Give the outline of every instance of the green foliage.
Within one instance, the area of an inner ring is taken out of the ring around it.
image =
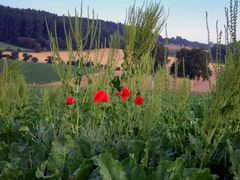
[[[94,166],[94,164],[93,160],[89,159],[85,159],[81,165],[73,174],[72,179],[79,180],[84,180],[88,178],[89,177]]]
[[[240,150],[237,150],[233,151],[230,157],[230,160],[232,164],[232,170],[234,174],[234,178],[237,179],[239,179],[240,177]]]
[[[101,154],[96,158],[97,164],[100,168],[99,172],[104,180],[113,180],[111,179],[118,180],[125,180],[127,179],[126,174],[123,169],[120,162],[116,160],[114,160],[112,156],[110,154],[106,153],[105,154]]]
[[[171,74],[174,75],[176,70],[177,74],[177,76],[182,77],[187,77],[191,79],[193,79],[197,78],[198,81],[201,77],[204,80],[208,79],[211,75],[211,71],[208,66],[208,62],[209,62],[208,58],[209,56],[207,52],[206,52],[202,49],[194,49],[190,50],[186,49],[182,49],[177,53],[176,58],[177,56],[177,62],[172,65],[171,68]]]
[[[163,6],[159,3],[151,3],[144,5],[140,8],[133,7],[129,8],[125,24],[125,29],[124,40],[125,44],[124,55],[124,63],[123,68],[132,71],[140,70],[146,72],[150,71],[152,69],[151,62],[149,62],[151,54],[153,50],[156,45],[158,38],[160,32],[165,23],[166,19]]]
[[[154,174],[153,179],[161,179],[165,180],[169,179],[173,180],[178,179],[188,179],[197,180],[201,179],[212,180],[216,179],[216,176],[210,174],[210,173],[209,169],[196,169],[192,168],[192,169],[185,168],[184,159],[180,158],[177,158],[175,162],[167,161],[162,161],[159,166],[158,166],[156,171]]]
[[[20,64],[19,62],[15,62],[10,65],[5,61],[3,63],[3,69],[0,75],[0,117],[14,117],[18,110],[19,111],[23,110],[23,109],[27,102],[28,98],[28,92],[23,76],[19,73],[20,69]]]

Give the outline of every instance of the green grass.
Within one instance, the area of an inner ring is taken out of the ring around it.
[[[20,50],[26,52],[31,52],[35,50],[24,48],[10,44],[6,43],[0,41],[0,49],[3,50],[6,48],[10,48],[12,50]]]

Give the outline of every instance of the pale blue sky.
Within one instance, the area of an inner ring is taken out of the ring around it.
[[[161,0],[162,4],[166,10],[170,10],[168,21],[168,37],[174,37],[178,35],[190,40],[194,40],[202,42],[207,42],[207,36],[205,24],[205,12],[208,11],[209,16],[209,20],[211,35],[211,40],[215,41],[216,37],[215,36],[216,27],[215,29],[216,20],[219,20],[219,26],[222,30],[225,23],[225,15],[224,8],[229,6],[229,0]],[[127,8],[134,3],[134,0],[83,0],[84,16],[86,16],[86,10],[88,6],[91,10],[93,8],[98,15],[100,19],[102,19],[117,22],[124,22]],[[59,15],[67,14],[69,10],[73,16],[75,7],[80,8],[81,0],[0,0],[0,4],[4,5],[8,5],[12,7],[25,8],[30,8],[35,9],[44,10],[55,13]],[[138,6],[140,6],[144,0],[136,0]],[[161,35],[165,36],[165,32],[162,32]]]

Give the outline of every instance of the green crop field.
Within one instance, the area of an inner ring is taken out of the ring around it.
[[[21,70],[24,76],[27,83],[51,83],[49,82],[59,81],[59,77],[58,76],[54,70],[52,64],[47,64],[28,62],[21,62],[22,64]],[[0,73],[2,70],[3,66],[3,62],[1,59],[0,64]],[[9,61],[9,63],[10,63],[14,61]]]
[[[24,76],[27,83],[30,84],[36,83],[37,84],[43,84],[48,83],[55,82],[60,80],[57,74],[54,69],[52,64],[39,63],[29,62],[20,61],[22,65],[21,66],[21,72]],[[2,72],[3,66],[3,60],[0,60],[0,73]],[[81,74],[86,74],[88,70],[88,68],[83,68],[81,72],[83,73]],[[11,63],[15,61],[10,60],[7,62]],[[73,71],[77,70],[75,69],[77,68],[73,67]]]
[[[4,50],[4,49],[8,48],[12,50],[18,50],[26,52],[31,52],[34,50],[30,49],[24,48],[17,46],[6,43],[0,41],[0,50]]]

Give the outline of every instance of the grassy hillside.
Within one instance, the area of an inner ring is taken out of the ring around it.
[[[7,48],[13,50],[20,50],[26,52],[32,52],[33,50],[32,49],[28,49],[17,46],[11,44],[5,43],[0,41],[0,50],[3,50]]]

